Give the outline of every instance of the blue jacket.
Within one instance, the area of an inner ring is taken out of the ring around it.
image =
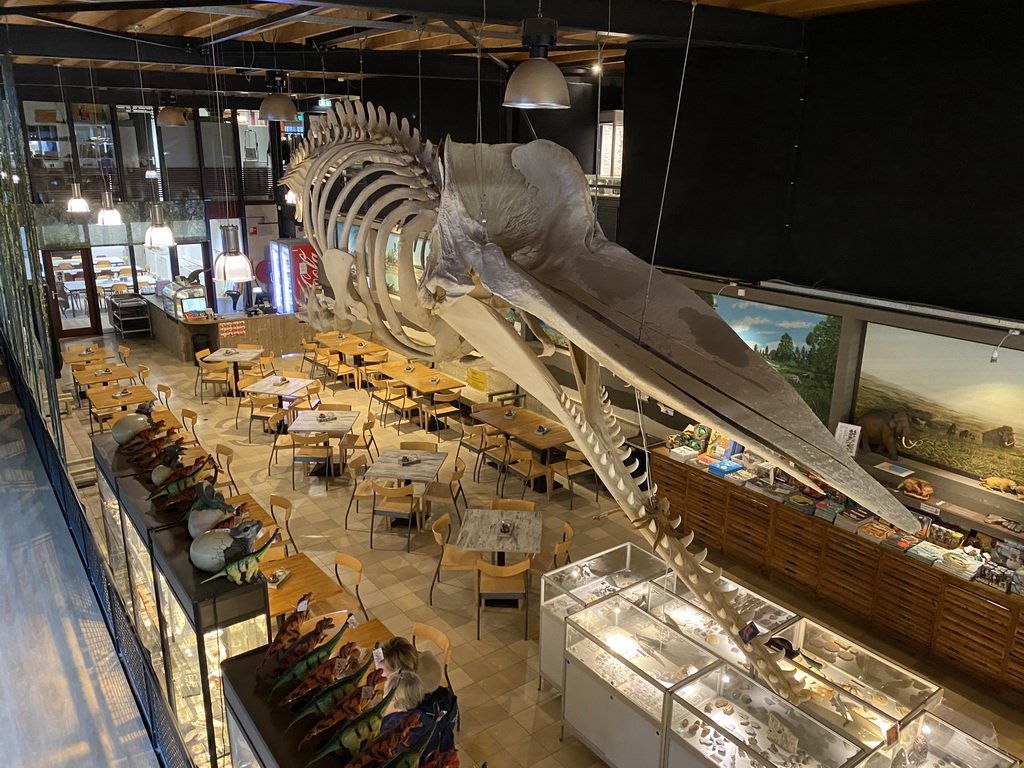
[[[453,726],[454,717],[457,711],[456,697],[447,689],[442,686],[426,696],[418,706],[407,711],[390,713],[384,717],[381,724],[381,732],[397,726],[405,714],[412,713],[420,714],[421,725],[410,731],[408,743],[412,744],[430,728],[434,721],[435,713],[441,710],[447,711],[423,753],[421,761],[425,761],[431,753],[439,749],[442,753],[455,749]]]

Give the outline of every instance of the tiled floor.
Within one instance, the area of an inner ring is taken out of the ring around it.
[[[4,552],[5,567],[0,572],[0,615],[4,616],[0,709],[5,714],[0,732],[0,751],[6,764],[32,768],[62,768],[66,766],[106,766],[121,768],[157,768],[157,760],[76,550],[5,374],[0,370],[0,508],[7,511],[0,533],[0,551]]]
[[[451,679],[465,717],[458,741],[464,765],[477,766],[488,760],[491,767],[580,768],[604,764],[571,735],[560,740],[560,698],[547,687],[537,689],[537,578],[530,608],[530,639],[523,640],[523,614],[511,608],[484,611],[481,641],[476,641],[471,574],[449,574],[435,590],[433,607],[427,605],[427,594],[436,562],[437,548],[428,532],[414,536],[411,553],[404,552],[404,535],[375,535],[375,550],[369,550],[366,512],[353,516],[349,532],[341,526],[350,491],[346,480],[325,491],[323,480],[298,478],[296,491],[292,490],[286,454],[268,478],[266,469],[271,440],[256,425],[252,444],[247,443],[245,416],[234,429],[235,401],[209,400],[202,407],[192,393],[196,368],[174,361],[152,340],[131,340],[132,363],[151,367],[150,385],[167,384],[173,388],[172,408],[177,414],[183,406],[201,412],[198,435],[207,450],[222,442],[235,450],[234,476],[241,488],[264,500],[271,492],[290,496],[297,506],[291,530],[300,547],[331,573],[334,552],[340,550],[361,558],[366,563],[362,595],[370,614],[382,620],[395,634],[408,634],[413,621],[425,621],[447,632],[454,645]],[[980,722],[994,724],[1002,747],[1024,756],[1024,722],[1017,711],[973,686],[950,676],[936,663],[918,660],[889,643],[867,635],[861,627],[823,612],[821,607],[764,580],[759,574],[725,566],[736,579],[909,665],[947,687],[947,704]],[[582,489],[571,512],[566,490],[559,490],[551,503],[531,491],[526,494],[545,512],[545,546],[561,539],[562,521],[570,520],[576,530],[573,554],[578,557],[636,538],[606,494],[595,504],[592,493]],[[495,470],[485,469],[481,484],[464,482],[470,505],[485,505],[494,495]],[[435,439],[406,424],[400,436],[393,427],[376,429],[381,448],[397,447],[400,440]],[[364,393],[341,387],[325,400],[351,403],[365,412],[369,400]],[[77,409],[72,417],[79,425],[77,434],[67,433],[88,456],[87,411]],[[458,433],[446,430],[442,450],[455,451]],[[287,360],[284,367],[298,368],[298,357]],[[547,568],[543,555],[538,558],[538,567]]]

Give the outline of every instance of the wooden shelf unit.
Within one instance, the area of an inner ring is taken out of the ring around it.
[[[694,544],[721,552],[763,571],[772,579],[813,596],[827,606],[837,606],[866,620],[876,632],[897,640],[921,654],[931,656],[1019,701],[1024,693],[1024,596],[1003,594],[985,585],[964,581],[817,518],[805,515],[749,488],[739,486],[672,459],[665,448],[655,448],[651,456],[651,472],[661,492],[683,516],[682,532],[695,531]]]

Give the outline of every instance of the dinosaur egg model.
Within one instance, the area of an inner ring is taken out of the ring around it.
[[[214,574],[229,563],[239,559],[252,552],[254,543],[263,525],[259,521],[249,520],[230,530],[218,529],[208,531],[195,538],[190,547],[190,559],[196,568]]]
[[[158,486],[163,484],[164,481],[175,471],[170,467],[162,465],[159,465],[153,469],[151,476],[151,480],[153,484]]]
[[[189,535],[194,539],[198,539],[201,536],[210,531],[218,524],[233,515],[226,513],[223,509],[213,508],[194,508],[189,512],[187,523]]]
[[[134,413],[123,417],[116,422],[111,428],[111,434],[115,441],[120,445],[124,445],[132,438],[151,426],[147,416],[139,413]]]

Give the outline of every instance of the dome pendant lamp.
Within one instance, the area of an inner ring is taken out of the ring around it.
[[[254,280],[252,265],[249,259],[241,249],[238,225],[221,225],[221,232],[224,250],[216,256],[213,267],[213,280],[217,282],[230,282],[235,283],[250,282]]]
[[[298,112],[295,104],[290,97],[284,94],[284,77],[279,73],[275,73],[272,79],[268,79],[268,87],[271,91],[262,101],[259,107],[260,118],[268,121],[289,122],[298,121]]]
[[[163,216],[162,203],[151,203],[151,223],[145,232],[144,243],[146,247],[160,248],[161,247],[171,247],[176,245],[172,230],[165,222]]]
[[[72,182],[71,186],[72,188],[71,196],[68,200],[66,210],[70,213],[88,213],[90,209],[88,202],[82,197],[81,186],[78,182]]]
[[[567,109],[571,106],[567,83],[560,69],[547,58],[548,50],[557,44],[558,24],[556,20],[537,15],[537,17],[524,19],[522,23],[522,45],[530,47],[530,58],[520,63],[513,72],[507,84],[503,102],[504,107],[524,109]]]
[[[97,218],[97,224],[100,226],[119,226],[123,224],[121,213],[115,206],[110,189],[104,189],[101,195],[101,203]]]

